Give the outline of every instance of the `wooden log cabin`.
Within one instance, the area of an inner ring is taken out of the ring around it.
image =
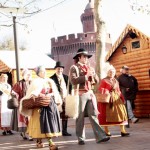
[[[128,24],[121,34],[118,39],[107,54],[106,57],[106,61],[107,61],[115,67],[117,72],[117,77],[120,73],[120,69],[123,65],[127,65],[130,69],[130,74],[131,74],[137,78],[139,86],[139,90],[135,101],[135,108],[134,112],[135,116],[140,117],[150,117],[150,37],[140,31],[140,30]]]
[[[19,54],[19,63],[20,69],[21,71],[24,68],[28,68],[29,70],[35,70],[33,69],[39,65],[41,65],[45,66],[47,73],[47,77],[50,77],[55,72],[54,68],[56,63],[55,61],[45,54],[39,52],[25,51],[20,51]],[[5,73],[7,74],[9,78],[8,79],[9,84],[11,84],[13,86],[17,81],[16,65],[15,52],[16,51],[1,50],[0,53],[0,75],[1,73]],[[35,72],[33,71],[32,72],[32,78],[35,78],[36,76]],[[20,70],[20,78],[21,79],[22,79],[21,72]]]

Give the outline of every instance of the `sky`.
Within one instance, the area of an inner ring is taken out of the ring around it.
[[[70,34],[75,33],[82,33],[82,25],[80,19],[81,14],[84,13],[84,10],[89,0],[65,0],[62,3],[48,10],[41,13],[35,15],[27,19],[21,20],[17,20],[19,23],[23,23],[27,24],[27,28],[19,24],[17,24],[17,38],[19,43],[25,43],[28,50],[37,51],[41,51],[46,53],[50,53],[51,45],[51,38]],[[149,16],[138,14],[134,14],[131,10],[129,5],[128,0],[113,0],[113,4],[111,0],[103,0],[103,9],[101,13],[103,14],[106,25],[107,32],[111,35],[112,44],[115,42],[127,24],[130,24],[134,26],[139,26],[145,29],[150,27],[149,18],[150,20]],[[0,29],[1,38],[7,36],[13,36],[13,27],[4,27]],[[51,3],[46,3],[46,0],[41,0],[42,4],[41,2],[43,8],[48,8],[54,5]],[[64,0],[55,0],[56,4],[57,3]]]

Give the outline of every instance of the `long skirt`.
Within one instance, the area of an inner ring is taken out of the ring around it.
[[[10,128],[11,121],[12,111],[12,110],[7,108],[7,106],[8,96],[6,94],[2,94],[4,95],[0,96],[0,104],[1,102],[0,109],[0,127],[1,129],[6,128]]]
[[[18,108],[14,109],[13,108],[12,114],[11,125],[11,129],[15,131],[24,132],[26,132],[27,128],[27,125],[28,121],[27,117],[24,116],[20,114]]]
[[[119,125],[126,125],[128,124],[127,119],[127,114],[125,106],[120,98],[119,100],[118,100],[113,103],[113,107],[110,107],[109,104],[105,103],[100,103],[99,101],[98,105],[98,109],[100,113],[98,116],[98,118],[100,125],[104,126]]]
[[[55,137],[60,136],[62,135],[61,131],[60,118],[59,112],[57,108],[57,106],[54,101],[55,100],[52,100],[49,106],[41,108],[33,109],[32,116],[31,116],[29,121],[27,133],[33,138],[38,138]]]

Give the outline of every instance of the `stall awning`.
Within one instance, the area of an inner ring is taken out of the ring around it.
[[[40,52],[26,51],[20,51],[18,56],[19,58],[19,65],[20,69],[24,68],[33,69],[39,65],[42,65],[46,67],[44,68],[54,68],[56,63],[57,62],[45,54]],[[9,72],[14,69],[16,69],[16,62],[15,55],[15,51],[1,50],[0,51],[0,72]]]

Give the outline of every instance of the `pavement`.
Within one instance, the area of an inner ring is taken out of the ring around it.
[[[77,143],[77,139],[75,133],[75,122],[73,119],[69,119],[68,130],[68,132],[72,134],[72,136],[68,137],[64,137],[64,136],[56,138],[54,138],[54,141],[58,146],[60,150],[150,150],[150,118],[140,118],[139,122],[135,124],[130,123],[130,128],[126,128],[130,135],[129,137],[121,137],[120,134],[120,130],[119,126],[113,126],[109,128],[112,134],[111,138],[108,142],[97,144],[95,141],[94,135],[89,121],[87,117],[85,120],[86,134],[86,138],[85,145],[78,145]],[[36,148],[35,140],[33,141],[22,140],[22,139],[19,133],[15,132],[14,133],[13,135],[9,135],[3,136],[2,134],[2,130],[0,130],[0,150],[39,150],[37,147]],[[41,148],[40,150],[49,150],[47,140],[43,140],[43,141],[46,146],[45,148]]]

